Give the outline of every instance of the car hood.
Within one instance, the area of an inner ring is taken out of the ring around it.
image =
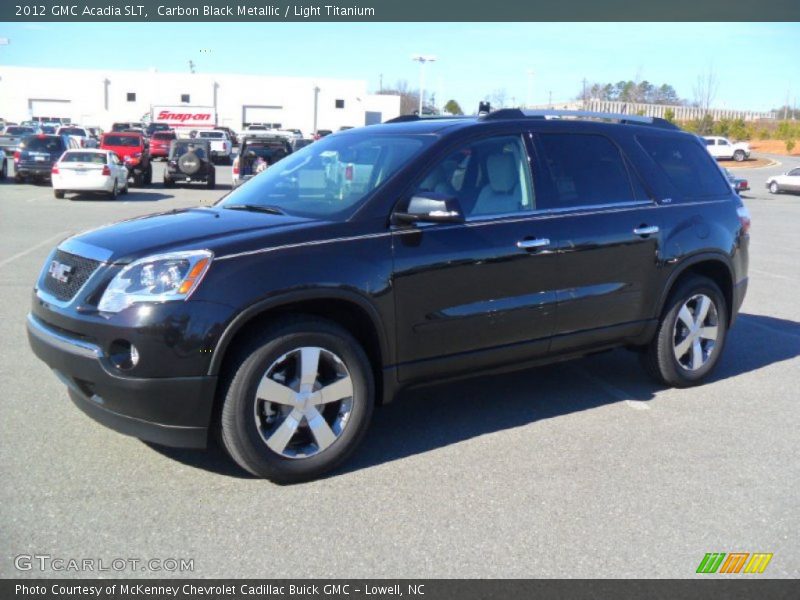
[[[180,250],[209,249],[219,256],[256,247],[262,247],[279,244],[284,234],[300,229],[323,225],[325,222],[285,215],[275,215],[209,207],[201,207],[173,211],[136,218],[105,226],[76,235],[64,241],[60,246],[63,251],[111,263],[126,263],[148,255]]]

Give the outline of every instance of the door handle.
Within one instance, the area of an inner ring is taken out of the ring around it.
[[[527,239],[521,240],[516,243],[516,246],[521,249],[531,249],[544,247],[550,245],[550,240],[546,238],[539,238],[537,239]]]
[[[659,226],[641,226],[633,229],[633,233],[640,236],[645,236],[654,234],[659,232]]]

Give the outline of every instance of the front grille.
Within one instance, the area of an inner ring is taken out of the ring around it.
[[[42,278],[41,286],[45,291],[61,301],[70,301],[99,266],[100,262],[64,252],[57,249],[49,264],[45,266],[45,271]],[[69,271],[66,275],[67,280],[63,282],[53,276],[50,271],[53,261],[69,267]]]

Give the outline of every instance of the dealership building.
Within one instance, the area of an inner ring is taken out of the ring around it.
[[[249,123],[273,123],[285,128],[298,128],[307,136],[317,129],[338,129],[382,122],[400,115],[400,96],[368,94],[366,81],[358,80],[252,75],[161,72],[155,69],[144,71],[60,69],[0,66],[0,118],[16,122],[44,117],[66,119],[88,126],[97,126],[107,129],[115,121],[140,121],[148,119],[154,108],[168,106],[174,111],[183,109],[187,113],[210,112],[212,122],[239,131]]]

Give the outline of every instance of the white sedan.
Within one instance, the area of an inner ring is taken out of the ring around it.
[[[796,192],[800,193],[800,168],[795,168],[781,175],[773,176],[767,180],[766,185],[770,192],[770,193],[775,194],[782,192]]]
[[[51,178],[55,198],[64,198],[66,192],[96,192],[108,194],[112,200],[116,198],[118,193],[126,194],[128,190],[128,169],[115,153],[106,150],[94,149],[76,149],[66,151],[52,167]]]

